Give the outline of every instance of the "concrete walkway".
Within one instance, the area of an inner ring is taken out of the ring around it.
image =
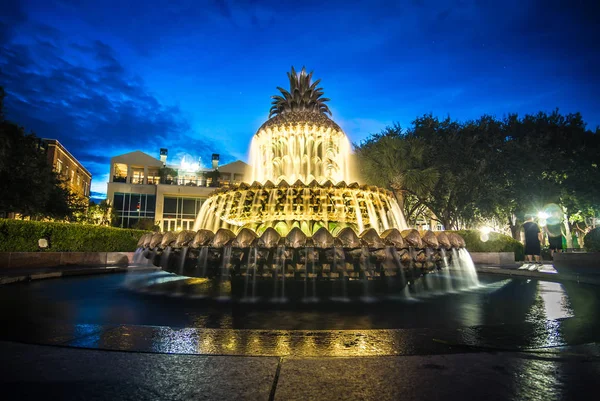
[[[21,344],[0,341],[0,349],[4,362],[0,367],[0,382],[3,386],[3,400],[221,400],[463,400],[567,400],[588,399],[597,390],[597,378],[600,373],[600,346],[588,345],[525,353],[461,353],[457,354],[350,358],[245,357],[114,352]]]

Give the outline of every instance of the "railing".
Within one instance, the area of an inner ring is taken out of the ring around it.
[[[188,186],[203,187],[218,187],[229,184],[229,181],[218,181],[217,185],[211,185],[211,182],[205,179],[171,178],[161,179],[158,177],[148,177],[146,184],[144,180],[137,177],[130,177],[132,178],[117,176],[113,176],[112,182],[117,183],[129,183],[137,185],[156,185],[160,184],[169,185]],[[233,181],[234,184],[240,181]]]

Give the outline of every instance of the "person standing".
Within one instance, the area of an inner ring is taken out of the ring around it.
[[[548,224],[546,227],[548,237],[549,247],[551,256],[552,258],[555,252],[561,252],[562,250],[563,239],[562,228],[562,224],[563,223],[559,222],[555,224]]]
[[[532,263],[534,260],[539,265],[541,265],[540,256],[541,252],[541,248],[542,234],[540,228],[537,223],[534,222],[533,216],[528,216],[526,221],[523,226],[525,237],[525,254],[526,262]],[[530,270],[536,270],[537,266],[533,266]]]

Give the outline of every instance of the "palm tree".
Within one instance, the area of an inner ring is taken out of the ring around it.
[[[404,135],[400,126],[396,124],[392,127],[388,127],[379,134],[375,134],[359,146],[355,146],[355,151],[360,161],[362,177],[368,182],[391,190],[403,210],[407,221],[414,223],[418,216],[427,210],[425,201],[429,193],[439,180],[440,175],[436,168],[430,167],[424,167],[424,156],[427,149],[423,142],[416,138]]]

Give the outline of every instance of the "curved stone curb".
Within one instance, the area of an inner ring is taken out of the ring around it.
[[[58,268],[52,269],[16,270],[12,269],[5,271],[0,271],[2,275],[0,275],[0,285],[26,281],[55,278],[74,276],[116,273],[131,271],[143,271],[147,270],[151,271],[160,270],[159,268],[153,267],[140,267],[106,266],[93,268],[87,267],[66,267],[62,269]]]
[[[504,275],[514,277],[532,278],[553,281],[574,281],[587,284],[596,284],[600,285],[600,278],[581,276],[583,275],[572,275],[557,273],[523,270],[519,270],[512,266],[476,266],[477,273]]]

